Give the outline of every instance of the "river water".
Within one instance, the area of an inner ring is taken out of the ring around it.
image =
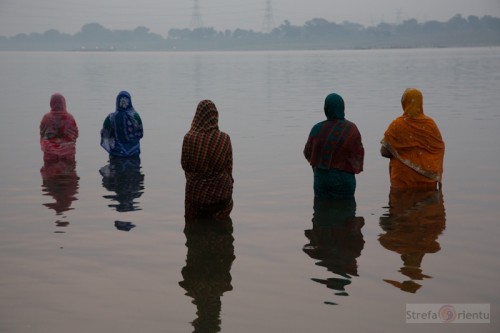
[[[491,324],[437,324],[431,327],[436,332],[498,332],[500,260],[498,208],[500,201],[500,109],[496,101],[500,91],[500,48],[263,52],[154,53],[0,52],[0,176],[0,332],[313,332],[420,332],[426,325],[406,323],[407,304],[490,304]],[[184,175],[179,162],[183,135],[188,130],[199,100],[212,99],[220,111],[220,128],[231,136],[234,156],[234,206],[231,225],[209,230],[184,230]],[[389,210],[388,160],[379,156],[379,142],[389,122],[401,113],[400,97],[406,87],[418,87],[424,94],[424,111],[437,122],[446,143],[445,169],[442,195],[402,198],[399,209]],[[312,173],[302,153],[311,126],[324,119],[323,100],[332,91],[345,97],[346,117],[359,126],[366,152],[364,172],[357,176],[356,202],[314,208]],[[105,152],[99,145],[99,132],[105,116],[114,110],[115,97],[120,90],[129,91],[145,125],[140,168],[127,173],[111,169]],[[44,167],[38,140],[38,125],[53,92],[63,93],[80,129],[75,168]]]

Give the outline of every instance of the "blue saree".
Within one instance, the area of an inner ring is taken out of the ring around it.
[[[105,120],[101,132],[101,146],[113,157],[136,157],[140,155],[140,140],[143,136],[143,128],[142,121],[139,115],[133,107],[130,94],[125,91],[121,91],[116,98],[116,111],[108,115]]]

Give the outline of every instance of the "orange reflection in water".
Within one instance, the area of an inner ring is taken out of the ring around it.
[[[423,273],[421,266],[425,254],[438,252],[440,248],[438,238],[445,228],[446,221],[444,203],[442,191],[432,191],[398,190],[394,189],[390,191],[388,213],[380,218],[380,225],[384,232],[379,237],[380,244],[385,248],[400,254],[404,265],[399,270],[407,279],[400,281],[385,279],[386,282],[406,292],[415,293],[422,287],[421,283],[416,281],[421,281],[432,276]]]

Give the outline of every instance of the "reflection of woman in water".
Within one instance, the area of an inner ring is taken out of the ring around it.
[[[192,323],[195,332],[220,332],[221,321],[220,314],[222,305],[221,298],[224,292],[232,290],[230,269],[235,258],[232,233],[233,229],[231,218],[223,220],[194,220],[186,221],[184,232],[186,236],[187,255],[186,264],[182,271],[183,280],[178,284],[186,290],[186,295],[192,298],[197,308],[197,318]]]
[[[142,196],[144,189],[144,176],[141,171],[141,163],[139,158],[115,158],[110,158],[110,163],[100,169],[100,173],[103,177],[102,182],[104,188],[111,192],[115,192],[116,194],[110,195],[106,195],[103,197],[118,203],[116,204],[110,204],[109,207],[115,208],[117,211],[122,212],[140,210],[138,203],[133,201]]]
[[[400,254],[403,262],[400,272],[411,279],[402,282],[391,280],[384,280],[406,292],[414,293],[422,286],[417,281],[432,277],[422,273],[421,265],[424,255],[428,253],[437,253],[440,249],[440,245],[437,240],[439,236],[445,228],[445,211],[442,192],[434,190],[402,190],[392,189],[389,198],[389,213],[380,218],[380,226],[386,232],[379,236],[379,242],[385,248]]]
[[[318,260],[317,265],[327,268],[327,270],[339,276],[325,279],[319,279],[313,278],[314,281],[325,285],[329,288],[337,291],[336,295],[343,296],[348,294],[345,291],[345,286],[351,283],[351,276],[358,276],[357,263],[357,258],[359,257],[364,246],[364,241],[361,229],[364,224],[364,217],[356,217],[356,203],[354,198],[346,199],[323,199],[315,198],[314,203],[313,227],[309,230],[305,230],[305,235],[309,239],[310,243],[304,246],[303,250],[312,258]]]
[[[42,186],[44,195],[51,196],[55,199],[55,203],[44,203],[44,206],[54,210],[57,215],[61,215],[65,212],[71,210],[71,206],[73,201],[77,200],[76,194],[78,193],[79,182],[79,178],[76,171],[76,162],[73,158],[55,161],[45,161],[44,165],[40,170],[43,182]],[[57,221],[58,226],[65,226],[69,222]]]

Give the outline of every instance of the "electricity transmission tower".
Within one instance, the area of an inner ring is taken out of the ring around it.
[[[265,5],[265,10],[263,26],[263,32],[267,33],[271,32],[274,28],[274,22],[272,5],[272,1],[270,0],[266,0]]]
[[[199,4],[199,0],[192,0],[194,1],[192,9],[191,26],[192,29],[201,28],[203,25],[200,9]]]

